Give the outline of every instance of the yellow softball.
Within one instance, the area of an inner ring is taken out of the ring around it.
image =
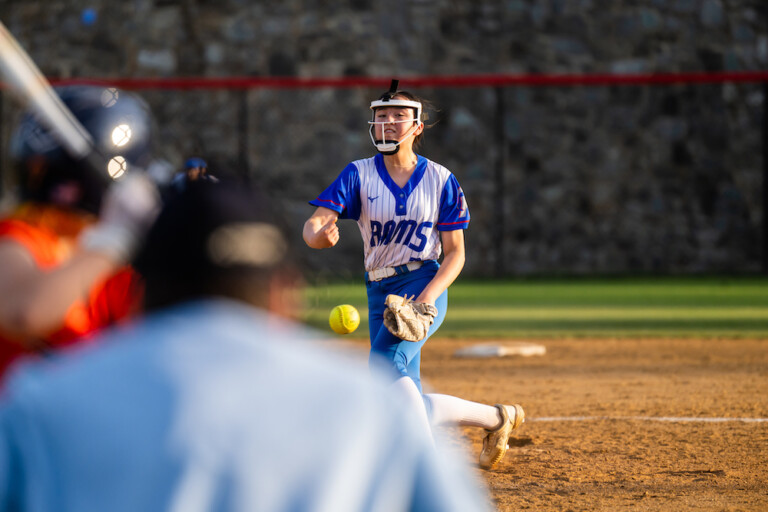
[[[339,334],[347,334],[356,330],[359,325],[360,321],[359,313],[356,308],[351,305],[345,304],[334,307],[331,311],[329,319],[329,324],[333,331]]]

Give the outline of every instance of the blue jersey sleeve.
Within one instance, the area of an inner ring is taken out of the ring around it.
[[[468,228],[470,216],[464,193],[455,176],[451,174],[444,187],[440,201],[440,210],[437,227],[438,231],[448,231]]]
[[[354,163],[350,163],[345,168],[331,185],[327,188],[315,199],[309,202],[311,205],[328,208],[339,213],[339,218],[358,220],[361,212],[360,189],[360,179],[358,170]]]

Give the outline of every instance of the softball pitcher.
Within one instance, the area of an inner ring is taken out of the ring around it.
[[[419,414],[425,428],[451,423],[485,428],[487,432],[480,457],[480,466],[488,470],[503,457],[507,449],[509,436],[524,420],[523,408],[517,404],[489,406],[441,394],[422,394],[420,375],[421,350],[426,341],[441,325],[447,309],[447,290],[464,267],[465,255],[463,230],[469,226],[470,215],[462,189],[454,175],[443,166],[415,153],[425,130],[422,101],[411,93],[397,90],[398,80],[393,80],[389,91],[371,103],[370,137],[379,153],[372,157],[355,161],[347,165],[331,185],[310,203],[318,208],[304,225],[303,236],[308,246],[318,249],[334,247],[339,241],[338,218],[357,220],[364,244],[365,283],[367,288],[371,345],[370,362],[384,361],[393,374],[394,386]],[[385,298],[390,294],[413,297],[415,302],[434,305],[438,313],[425,338],[417,342],[405,341],[394,336],[383,324]],[[442,264],[437,262],[443,252]]]

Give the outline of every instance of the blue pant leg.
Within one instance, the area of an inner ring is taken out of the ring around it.
[[[373,341],[383,326],[383,312],[385,308],[384,301],[387,295],[378,282],[367,282],[366,287],[368,299],[369,325],[369,339]]]
[[[444,320],[447,307],[447,291],[437,298],[435,305],[438,310],[438,314],[429,330],[428,335],[424,342],[432,336],[438,329]],[[414,356],[406,368],[408,374],[415,382],[420,392],[422,392],[422,386],[420,377],[421,347],[418,352]]]
[[[418,388],[419,392],[423,392],[422,387],[420,375],[421,351],[420,349],[416,354],[415,353],[406,367],[406,371],[408,375],[414,382]]]
[[[383,324],[383,312],[385,308],[385,299],[388,292],[383,282],[368,282],[366,285],[368,297],[369,323],[369,333],[371,348],[369,355],[369,366],[378,368],[391,376],[393,381],[402,376],[393,363],[394,357],[394,349],[387,350],[393,345],[400,341],[390,333]]]
[[[384,300],[389,293],[400,295],[418,296],[433,277],[437,269],[437,265],[433,265],[407,274],[368,284],[369,314],[369,326],[371,338],[371,353],[369,359],[370,364],[383,364],[395,379],[404,376],[410,376],[421,391],[420,372],[420,361],[421,349],[426,341],[439,327],[444,319],[447,306],[447,292],[443,293],[436,302],[438,316],[430,329],[427,338],[418,342],[403,341],[391,334],[383,324]]]

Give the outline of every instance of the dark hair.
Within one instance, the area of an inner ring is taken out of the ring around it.
[[[422,104],[421,118],[420,121],[424,122],[424,130],[418,135],[414,137],[413,148],[419,148],[422,142],[424,136],[424,132],[427,128],[431,128],[434,124],[427,125],[426,121],[430,118],[427,110],[435,110],[431,103],[407,91],[402,91],[398,90],[392,97],[395,98],[399,97],[411,101],[416,101]]]
[[[145,244],[133,264],[145,281],[145,310],[154,310],[185,301],[215,296],[235,299],[260,307],[268,307],[270,281],[276,275],[292,266],[288,241],[277,213],[265,197],[248,184],[232,179],[215,183],[207,181],[190,182],[183,192],[169,199],[147,236]]]

